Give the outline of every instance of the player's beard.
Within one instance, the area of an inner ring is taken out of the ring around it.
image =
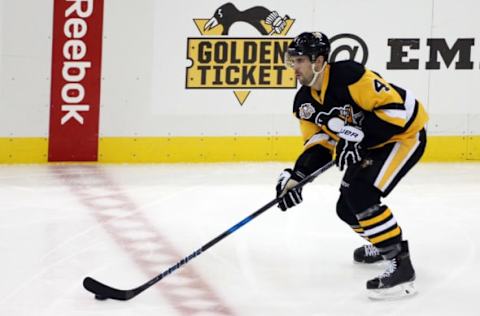
[[[301,85],[308,86],[309,84],[312,80],[314,76],[313,72],[309,77],[308,77],[304,75],[300,75],[300,78],[299,76],[298,80]]]

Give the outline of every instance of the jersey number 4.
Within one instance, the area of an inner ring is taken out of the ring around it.
[[[390,89],[389,87],[380,81],[376,79],[374,79],[374,86],[377,93],[383,92],[382,91],[382,90],[389,91]]]

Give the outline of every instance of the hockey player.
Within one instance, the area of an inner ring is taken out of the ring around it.
[[[369,298],[399,297],[416,293],[413,284],[415,273],[411,263],[407,240],[402,240],[402,231],[389,207],[381,202],[381,198],[386,197],[411,168],[417,163],[423,154],[426,144],[425,124],[428,118],[423,105],[407,90],[388,82],[378,74],[353,61],[328,62],[330,47],[328,38],[321,32],[306,32],[297,36],[291,43],[285,56],[287,65],[295,70],[296,78],[302,86],[294,98],[293,113],[299,120],[305,148],[297,159],[293,169],[286,169],[281,173],[276,187],[277,197],[283,197],[278,206],[283,211],[302,202],[302,189],[290,189],[307,175],[313,172],[333,159],[341,171],[345,170],[340,189],[340,194],[336,207],[338,216],[370,244],[354,250],[354,261],[368,263],[387,260],[388,265],[384,273],[366,282]]]

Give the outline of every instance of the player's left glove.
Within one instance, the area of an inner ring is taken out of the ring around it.
[[[276,187],[277,197],[282,198],[278,205],[281,210],[284,211],[302,202],[303,201],[302,194],[302,188],[291,189],[296,185],[305,177],[302,173],[296,172],[291,169],[284,169],[280,175]]]
[[[343,127],[337,135],[341,138],[337,143],[335,150],[335,162],[338,167],[342,171],[349,166],[356,163],[360,162],[363,158],[366,150],[363,146],[361,142],[364,137],[363,131],[355,127],[347,125]]]

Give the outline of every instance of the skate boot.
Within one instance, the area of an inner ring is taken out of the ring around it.
[[[376,247],[370,244],[366,245],[364,245],[354,250],[354,261],[358,263],[366,263],[368,264],[378,262],[383,260],[382,255],[381,257],[380,253]]]
[[[368,281],[366,285],[367,287],[368,296],[373,299],[390,299],[399,298],[416,294],[413,282],[415,279],[415,272],[411,263],[410,258],[407,241],[401,241],[401,251],[392,259],[388,261],[388,265],[384,273],[377,277]]]

